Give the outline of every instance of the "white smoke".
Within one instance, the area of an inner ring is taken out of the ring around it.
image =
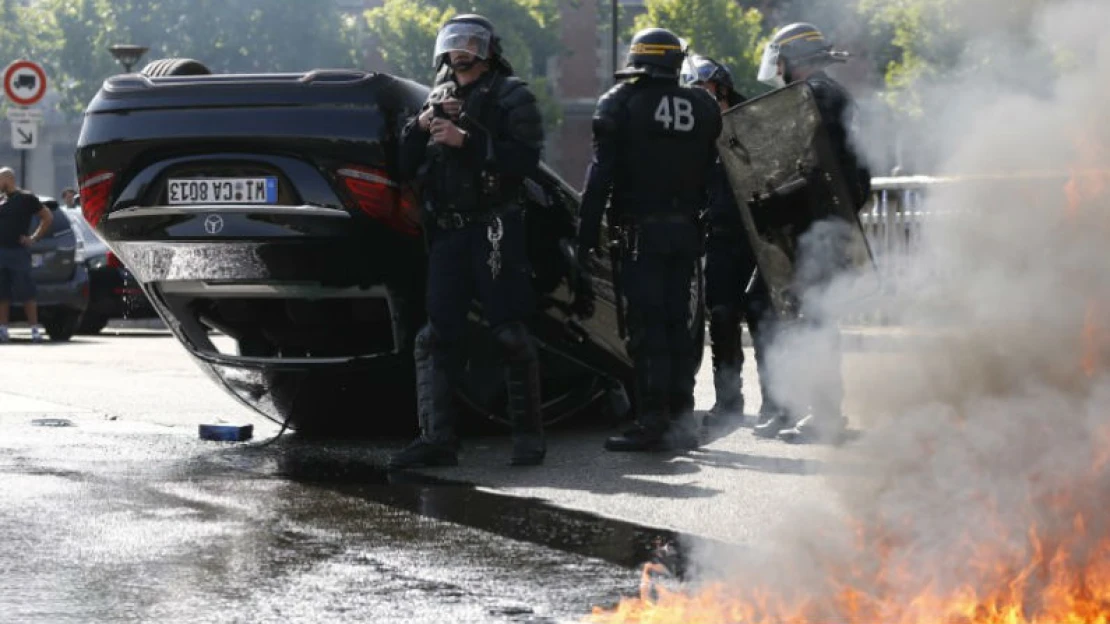
[[[758,564],[730,562],[737,583],[769,584],[771,589],[790,587],[817,599],[837,593],[832,582],[866,582],[868,571],[883,566],[904,574],[892,587],[858,587],[888,595],[900,608],[930,583],[936,592],[986,584],[997,571],[977,568],[976,553],[989,551],[1012,565],[1034,560],[1031,527],[1055,544],[1086,533],[1093,538],[1110,537],[1106,508],[1110,503],[1110,247],[1110,175],[1080,177],[1081,203],[1072,206],[1064,188],[1072,169],[1110,169],[1110,3],[1098,0],[1035,3],[967,0],[953,16],[985,35],[968,47],[970,55],[987,46],[1010,54],[992,58],[989,70],[973,71],[970,59],[955,81],[930,85],[926,100],[946,103],[929,128],[949,151],[942,173],[966,179],[928,189],[919,246],[887,289],[894,297],[872,302],[894,316],[894,325],[940,330],[933,340],[907,343],[901,367],[852,403],[883,406],[888,416],[870,423],[860,442],[830,451],[834,459],[865,465],[864,474],[831,478],[845,515],[833,519],[806,508],[782,527],[774,546]],[[835,330],[826,326],[790,331],[767,358],[779,392],[791,408],[803,409],[817,397],[835,395],[834,381],[815,363],[834,354]],[[834,318],[857,310],[844,302],[859,300],[860,284],[848,277],[827,291],[811,293],[807,306]],[[1041,60],[1049,56],[1073,62],[1061,76],[1050,74]],[[1073,563],[1082,563],[1092,542],[1083,538],[1074,544]],[[869,545],[856,545],[851,528],[868,526]],[[698,557],[706,569],[723,567],[709,554]],[[882,142],[867,136],[863,146]]]

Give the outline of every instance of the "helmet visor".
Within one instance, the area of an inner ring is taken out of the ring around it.
[[[718,78],[717,74],[720,68],[716,63],[704,57],[698,57],[688,58],[684,64],[682,78],[683,83],[689,85],[696,85],[712,81]]]
[[[757,81],[767,84],[775,84],[778,73],[778,61],[780,57],[780,49],[778,45],[774,43],[768,43],[764,51],[757,76]]]
[[[438,59],[444,54],[452,52],[468,52],[480,59],[486,60],[489,54],[491,35],[490,31],[481,25],[470,23],[461,22],[448,24],[439,31],[436,42],[433,58]]]

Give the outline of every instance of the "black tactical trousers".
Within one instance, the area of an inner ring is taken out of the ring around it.
[[[659,431],[667,429],[674,409],[693,409],[688,403],[693,394],[697,359],[702,345],[695,344],[692,325],[695,301],[691,291],[698,255],[695,251],[674,250],[660,253],[640,253],[636,259],[629,258],[624,264],[624,289],[627,300],[628,349],[635,365],[635,381],[640,424],[645,428]]]
[[[745,359],[742,344],[741,317],[746,321],[754,343],[757,367],[759,371],[762,395],[766,403],[770,395],[767,389],[764,362],[766,332],[761,331],[769,309],[765,287],[749,295],[744,292],[757,265],[747,242],[741,239],[742,231],[723,235],[710,235],[707,240],[705,277],[715,394],[717,405],[724,409],[742,407],[742,369]]]
[[[455,229],[436,229],[430,237],[427,291],[428,322],[417,337],[415,353],[417,378],[418,409],[423,438],[431,442],[454,443],[457,417],[451,401],[452,388],[458,383],[465,361],[464,342],[472,301],[477,301],[508,367],[509,410],[516,434],[539,436],[541,431],[539,364],[535,347],[524,322],[532,312],[534,304],[522,211],[518,210],[501,217],[503,235],[499,240],[500,266],[496,274],[490,265],[492,244],[486,224],[474,224]]]

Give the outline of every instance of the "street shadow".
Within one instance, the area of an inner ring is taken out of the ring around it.
[[[328,443],[289,436],[216,449],[199,462],[194,459],[188,468],[208,474],[216,466],[260,474],[272,474],[279,478],[406,511],[437,521],[459,524],[509,538],[607,561],[631,569],[650,561],[664,564],[680,577],[686,570],[689,553],[696,549],[720,549],[737,548],[729,544],[671,530],[603,516],[557,505],[537,497],[501,492],[484,482],[477,484],[456,473],[443,471],[392,471],[385,468],[388,455],[403,442],[387,439],[374,446],[339,441]],[[516,471],[517,476],[535,478],[559,469],[556,465]],[[631,469],[648,475],[648,463],[636,463]],[[676,494],[681,490],[660,490],[657,494]]]

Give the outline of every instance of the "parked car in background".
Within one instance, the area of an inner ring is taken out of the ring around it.
[[[51,341],[69,341],[76,332],[89,300],[89,277],[85,261],[83,240],[74,231],[72,221],[66,210],[60,209],[57,201],[50,197],[39,196],[40,201],[52,211],[54,216],[49,233],[29,248],[32,254],[32,273],[37,289],[36,299],[39,311],[39,320]],[[13,323],[27,322],[22,306],[14,301],[11,310],[11,319]],[[32,221],[29,233],[34,231],[39,225],[37,214]]]
[[[123,265],[85,219],[79,208],[70,209],[62,208],[69,218],[78,236],[84,243],[84,261],[89,277],[90,291],[89,302],[77,330],[78,334],[93,335],[103,330],[112,319],[146,319],[157,318],[157,314],[134,277]]]

